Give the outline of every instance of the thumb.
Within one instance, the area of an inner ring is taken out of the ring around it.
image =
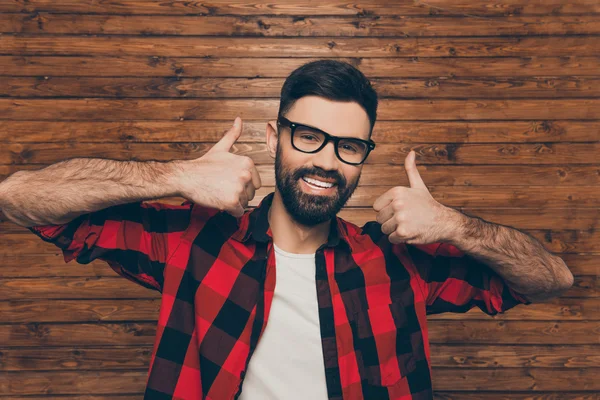
[[[240,117],[236,117],[233,125],[217,143],[208,151],[211,152],[230,152],[231,148],[239,138],[241,134],[242,130],[242,121]]]
[[[418,171],[415,160],[416,156],[415,152],[411,150],[409,154],[405,159],[405,170],[408,177],[411,188],[419,188],[428,190]]]

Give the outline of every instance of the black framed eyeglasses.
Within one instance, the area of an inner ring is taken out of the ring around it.
[[[289,127],[291,130],[291,139],[292,145],[295,149],[304,153],[316,153],[323,149],[329,141],[333,141],[336,155],[340,161],[352,165],[360,165],[365,161],[369,154],[375,147],[375,143],[371,140],[366,140],[350,137],[341,137],[333,136],[317,128],[291,121],[284,117],[280,116],[277,121],[277,126]]]

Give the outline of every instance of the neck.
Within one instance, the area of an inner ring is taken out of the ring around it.
[[[280,248],[287,252],[301,254],[313,254],[324,243],[326,243],[329,235],[330,227],[330,220],[317,225],[308,227],[300,224],[294,220],[285,208],[279,192],[276,189],[269,213],[268,217],[274,243]]]

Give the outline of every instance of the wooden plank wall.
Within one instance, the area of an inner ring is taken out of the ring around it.
[[[360,224],[375,217],[370,208],[375,198],[392,186],[409,184],[403,170],[404,157],[414,148],[421,174],[439,202],[495,222],[510,225],[532,234],[567,262],[576,278],[574,287],[564,296],[548,303],[518,307],[494,318],[477,311],[429,317],[436,399],[596,399],[600,390],[600,230],[600,4],[597,0],[415,1],[283,1],[260,3],[244,0],[203,3],[177,1],[125,0],[92,1],[0,0],[0,180],[21,169],[37,169],[66,158],[81,156],[144,160],[162,160],[199,157],[219,139],[237,114],[245,120],[245,131],[234,151],[251,156],[259,166],[264,185],[252,205],[274,189],[274,172],[264,144],[265,121],[276,116],[279,91],[285,77],[304,62],[320,58],[347,59],[371,78],[381,97],[379,117],[373,138],[379,144],[363,171],[362,184],[341,216]],[[0,399],[139,398],[143,392],[160,299],[158,295],[121,278],[101,261],[88,265],[64,264],[60,251],[2,217],[0,223]]]

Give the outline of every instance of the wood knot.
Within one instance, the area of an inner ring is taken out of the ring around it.
[[[356,14],[357,17],[362,18],[369,17],[377,19],[381,18],[380,17],[376,15],[373,11],[369,11],[369,10],[364,9],[362,10]]]
[[[158,56],[150,56],[148,59],[148,60],[147,64],[152,67],[155,67],[160,64],[162,65],[163,64],[166,62],[166,57]]]
[[[500,153],[505,154],[514,155],[518,155],[519,153],[519,148],[516,146],[508,146],[500,148]]]
[[[171,67],[175,74],[179,75],[184,73],[184,68],[183,66],[174,64],[172,67]]]
[[[361,21],[356,20],[356,21],[351,22],[353,26],[357,29],[366,29],[366,25]]]
[[[270,25],[259,19],[257,22],[258,27],[261,29],[266,30],[270,29]]]

